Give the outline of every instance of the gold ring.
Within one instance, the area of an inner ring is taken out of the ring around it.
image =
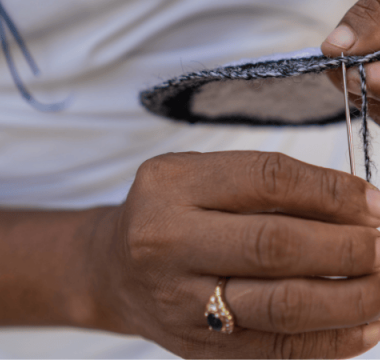
[[[205,316],[210,330],[219,332],[227,334],[231,334],[234,329],[234,317],[231,311],[228,307],[224,298],[224,291],[226,283],[228,279],[224,277],[219,279],[213,295],[210,298],[206,308]]]

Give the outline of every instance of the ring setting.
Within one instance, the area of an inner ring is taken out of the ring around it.
[[[228,278],[220,278],[216,287],[214,293],[210,298],[206,308],[205,316],[210,330],[219,332],[227,334],[231,334],[234,329],[234,317],[232,313],[228,307],[224,298],[224,289]]]

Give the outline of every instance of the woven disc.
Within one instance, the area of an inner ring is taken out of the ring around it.
[[[277,55],[277,60],[256,60],[229,65],[210,70],[188,73],[172,79],[145,91],[140,94],[140,100],[144,107],[154,114],[174,120],[195,123],[224,124],[242,124],[258,126],[282,126],[323,125],[340,121],[345,119],[344,110],[344,99],[342,93],[334,87],[325,74],[325,70],[339,69],[344,61],[348,67],[379,60],[380,55],[376,53],[366,57],[328,58],[322,55],[301,56],[284,54],[282,58]],[[298,54],[305,54],[304,50]]]

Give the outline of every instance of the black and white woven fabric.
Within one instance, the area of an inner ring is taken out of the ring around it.
[[[339,69],[344,62],[348,68],[358,66],[362,84],[362,109],[363,125],[362,130],[367,178],[369,181],[371,176],[369,154],[369,138],[367,122],[367,95],[364,65],[380,60],[380,52],[362,56],[352,56],[333,58],[327,58],[317,49],[306,49],[290,54],[278,54],[272,57],[252,60],[244,60],[213,69],[188,73],[171,79],[141,93],[140,100],[144,107],[154,114],[178,121],[186,121],[192,123],[227,124],[237,125],[242,124],[254,126],[286,126],[323,125],[345,120],[343,95],[329,80],[325,74],[326,70]]]
[[[328,58],[322,55],[315,55],[318,51],[310,49],[293,54],[276,55],[276,60],[256,60],[232,64],[214,69],[188,73],[172,79],[145,91],[140,94],[141,103],[151,112],[170,119],[195,123],[266,125],[320,125],[339,121],[344,119],[344,103],[342,93],[334,87],[323,73],[327,70],[340,68],[343,62],[349,67],[356,66],[380,60],[380,52],[361,57]]]

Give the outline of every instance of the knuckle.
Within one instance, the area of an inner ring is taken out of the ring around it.
[[[162,155],[158,157],[151,158],[147,160],[142,163],[137,171],[137,173],[136,177],[145,177],[155,173],[157,170],[159,166],[158,165],[162,156]]]
[[[363,287],[359,286],[356,293],[353,297],[354,304],[356,313],[358,318],[363,321],[368,320],[367,308],[363,291]]]
[[[344,189],[347,187],[346,183],[348,179],[340,174],[333,171],[324,170],[322,173],[320,181],[320,195],[321,207],[325,209],[327,213],[334,214],[339,214],[344,207],[346,202],[346,198]]]
[[[156,157],[146,160],[139,168],[136,175],[136,180],[140,181],[142,184],[151,185],[155,184],[163,180],[173,171],[172,167],[172,163],[171,159],[174,154],[163,154],[165,155],[160,155]]]
[[[343,241],[339,251],[341,268],[342,273],[351,274],[355,274],[357,266],[356,267],[357,263],[356,248],[354,239],[353,239],[349,237]]]
[[[178,251],[181,247],[181,243],[178,240],[180,237],[177,224],[182,222],[186,212],[184,209],[170,206],[164,204],[151,209],[147,209],[142,213],[133,214],[126,225],[126,231],[125,240],[127,251],[131,260],[134,265],[146,268],[154,264],[159,264],[167,268],[177,266],[180,261],[177,261]]]
[[[189,164],[193,161],[194,158],[199,156],[199,154],[194,152],[190,152],[186,153],[169,153],[157,156],[153,158],[146,160],[139,168],[136,175],[136,181],[146,188],[155,190],[159,186],[161,191],[165,189],[175,190],[175,187],[171,186],[175,183],[176,187],[183,182],[184,177],[187,177],[195,175],[190,172],[190,168]]]
[[[165,232],[165,217],[158,208],[157,211],[153,212],[148,211],[144,213],[144,217],[140,216],[135,216],[135,218],[129,222],[126,232],[126,238],[127,250],[134,265],[146,266],[152,259],[161,256],[163,252],[167,250],[167,244],[171,238],[170,232]]]
[[[325,359],[326,358],[330,357],[335,358],[339,357],[341,350],[342,347],[346,347],[347,345],[345,339],[346,339],[345,332],[346,332],[350,331],[347,329],[343,329],[339,330],[336,329],[328,331],[325,335],[326,337],[325,341],[322,341],[320,348]]]
[[[312,332],[293,335],[276,334],[274,337],[273,347],[275,358],[288,359],[300,359],[319,358],[317,359],[334,358],[339,357],[339,350],[341,346],[340,341],[339,330],[330,330],[328,331]]]
[[[339,358],[341,354],[340,350],[341,346],[341,340],[340,333],[346,331],[342,329],[335,329],[331,330],[309,333],[306,337],[304,350],[302,355],[306,358],[319,358],[323,359],[332,358]],[[342,346],[347,346],[347,343]]]
[[[276,194],[278,191],[280,178],[282,178],[281,174],[283,165],[283,158],[281,154],[277,153],[268,153],[266,154],[261,154],[262,168],[261,167],[262,177],[262,186],[265,191],[269,194]]]
[[[362,0],[357,2],[351,10],[349,14],[357,18],[361,21],[364,19],[367,21],[370,21],[370,24],[378,25],[380,21],[379,22],[378,16],[380,12],[380,1],[378,0]]]
[[[260,153],[255,162],[251,165],[249,169],[251,183],[254,189],[259,192],[258,195],[270,199],[275,197],[277,202],[283,198],[285,199],[288,193],[297,185],[299,177],[299,166],[295,166],[296,162],[292,159],[285,155],[280,153]]]
[[[270,323],[274,331],[284,334],[296,334],[302,332],[306,323],[307,323],[309,315],[310,299],[305,293],[305,292],[299,284],[289,281],[284,281],[271,291],[268,307],[268,315]]]
[[[151,237],[147,230],[148,229],[141,228],[137,226],[130,226],[127,231],[126,237],[127,251],[132,264],[136,266],[144,265],[152,256],[154,252]]]
[[[375,285],[376,286],[372,286],[372,289],[371,293],[375,300],[374,302],[375,304],[375,312],[378,313],[379,313],[380,309],[380,272],[377,272],[374,276],[373,280]],[[368,300],[371,305],[372,301]],[[367,297],[369,297],[368,295],[367,293]]]
[[[267,219],[263,219],[259,225],[249,225],[244,238],[242,252],[243,259],[248,262],[249,266],[253,265],[257,267],[259,272],[263,275],[277,273],[281,273],[284,269],[290,265],[294,265],[294,261],[298,258],[298,252],[297,239],[291,237],[288,225],[282,221],[271,221]]]
[[[340,270],[343,275],[359,276],[364,275],[373,274],[379,270],[376,266],[376,242],[379,237],[379,230],[367,227],[355,226],[353,227],[348,227],[346,232],[342,233],[337,244],[336,250],[340,257],[340,262],[341,266]]]
[[[275,336],[273,349],[274,349],[275,358],[284,359],[295,359],[308,358],[303,356],[305,345],[305,338],[306,338],[305,334],[293,335],[286,335],[276,334]]]

